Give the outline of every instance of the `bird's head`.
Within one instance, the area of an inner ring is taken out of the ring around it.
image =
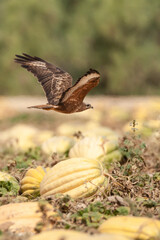
[[[90,104],[85,104],[86,108],[87,109],[91,109],[89,108],[93,109],[93,106]]]
[[[91,104],[87,104],[83,102],[77,109],[76,112],[79,112],[84,111],[88,109],[92,109],[91,108],[93,109],[93,106]]]

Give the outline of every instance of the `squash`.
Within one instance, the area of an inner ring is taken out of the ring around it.
[[[12,147],[19,150],[23,150],[25,151],[31,147],[35,147],[35,145],[32,139],[35,134],[37,133],[37,129],[31,126],[30,126],[23,124],[18,124],[14,126],[1,132],[0,135],[0,139],[2,142],[6,142],[6,146],[8,147]]]
[[[41,233],[33,236],[28,240],[45,240],[43,239],[52,240],[63,240],[61,239],[70,240],[106,240],[130,240],[127,238],[122,236],[118,236],[110,234],[100,234],[90,235],[86,233],[76,231],[72,230],[56,229],[55,230],[47,231]]]
[[[41,210],[40,209],[40,204],[42,203],[36,202],[23,202],[21,203],[11,203],[6,205],[0,206],[0,229],[3,231],[7,230],[13,232],[34,232],[34,228],[36,227],[37,223],[41,222],[43,214]],[[47,217],[51,216],[55,216],[55,218],[57,218],[52,206],[46,202],[45,207],[45,212]]]
[[[32,126],[24,124],[15,124],[17,125],[13,126],[12,127],[0,132],[0,142],[6,146],[8,148],[12,147],[13,148],[17,150],[26,151],[30,148],[31,148],[35,147],[43,142],[47,139],[51,137],[54,134],[50,131],[44,130],[42,131]]]
[[[160,237],[160,221],[158,220],[153,219],[145,217],[122,216],[116,216],[118,217],[112,217],[107,220],[100,225],[99,230],[102,233],[110,233],[119,235],[123,235],[131,238],[144,240],[158,237],[159,235]]]
[[[39,195],[40,188],[40,184],[42,180],[45,175],[49,170],[49,168],[46,168],[46,169],[40,166],[39,166],[35,169],[32,168],[27,171],[24,177],[21,181],[21,189],[22,195],[30,197],[37,196]]]
[[[67,160],[58,163],[45,175],[40,185],[40,194],[45,197],[51,196],[57,194],[57,193],[66,194],[70,195],[73,198],[79,198],[91,196],[93,194],[104,184],[106,179],[103,173],[103,169],[102,166],[99,161],[82,158],[72,158]]]
[[[69,153],[69,157],[73,158],[74,157],[80,157],[92,159],[99,159],[102,163],[103,161],[105,165],[108,166],[110,162],[115,161],[115,160],[118,161],[121,159],[121,154],[119,150],[118,149],[118,145],[117,141],[110,141],[104,137],[85,137],[77,142],[70,150]]]
[[[45,152],[47,154],[53,154],[55,152],[60,154],[64,154],[73,146],[74,142],[74,140],[72,138],[64,136],[56,136],[51,138],[50,138],[47,140],[42,144],[42,148],[43,152]]]
[[[14,177],[9,174],[5,172],[0,172],[0,196],[7,195],[5,194],[10,195],[17,195],[18,192],[20,187],[18,182]]]
[[[59,240],[63,239],[68,240],[72,239],[76,240],[81,239],[79,240],[83,239],[87,239],[85,238],[87,234],[80,232],[72,230],[56,229],[55,230],[47,231],[41,233],[33,236],[28,240],[45,240],[43,239],[52,240]]]

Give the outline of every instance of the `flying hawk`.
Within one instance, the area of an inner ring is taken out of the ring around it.
[[[70,114],[68,113],[80,112],[88,109],[93,107],[89,104],[84,103],[83,101],[87,93],[93,88],[98,85],[100,79],[100,75],[98,71],[91,69],[83,76],[77,80],[77,81],[72,87],[72,78],[70,74],[66,72],[52,64],[47,62],[39,57],[32,57],[27,54],[23,53],[23,56],[19,55],[16,55],[15,62],[19,63],[24,68],[31,72],[37,77],[43,88],[45,92],[48,102],[46,105],[42,105],[32,106],[28,108],[34,108],[46,110],[54,110],[63,113]]]

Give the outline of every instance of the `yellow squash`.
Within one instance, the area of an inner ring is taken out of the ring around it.
[[[11,203],[6,205],[0,206],[0,229],[3,231],[7,230],[13,232],[34,232],[34,228],[36,227],[37,223],[42,222],[42,218],[43,214],[41,210],[40,209],[40,203],[36,202],[23,202],[21,203]],[[52,206],[51,205],[47,203],[45,206],[45,211],[46,217],[53,216],[55,215],[55,218],[57,218]]]
[[[72,158],[67,160],[60,162],[53,167],[44,177],[40,185],[40,194],[45,197],[51,196],[58,193],[67,194],[71,196],[73,198],[78,198],[91,196],[93,194],[103,185],[106,179],[103,173],[103,169],[101,163],[97,160],[92,160],[84,158]]]
[[[102,233],[110,233],[119,235],[123,235],[127,237],[129,237],[133,239],[147,240],[148,239],[158,239],[159,236],[160,238],[160,221],[153,219],[145,217],[122,216],[116,216],[118,217],[112,217],[107,220],[100,225],[99,230]]]
[[[35,196],[39,195],[40,188],[40,184],[42,180],[45,175],[49,170],[49,168],[46,168],[46,169],[40,166],[39,166],[35,169],[32,168],[27,171],[24,177],[21,181],[21,192],[22,192],[24,196]]]
[[[70,149],[69,156],[73,158],[74,157],[81,157],[91,159],[97,159],[104,163],[107,167],[112,161],[119,161],[121,158],[121,154],[119,150],[118,149],[118,142],[114,140],[109,140],[105,137],[86,137],[80,140]]]
[[[43,152],[45,152],[47,154],[53,154],[55,152],[60,154],[64,154],[74,145],[74,141],[73,138],[65,136],[55,136],[53,137],[48,139],[42,144],[42,148]]]
[[[122,236],[118,236],[109,234],[100,234],[90,235],[86,233],[76,231],[72,230],[56,229],[55,230],[43,232],[39,234],[33,236],[28,240],[45,240],[43,239],[52,240],[60,240],[64,239],[67,240],[98,240],[130,240],[127,238]]]

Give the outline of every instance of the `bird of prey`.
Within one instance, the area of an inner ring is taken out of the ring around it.
[[[23,55],[16,55],[15,62],[19,63],[24,68],[31,72],[37,77],[43,88],[47,99],[48,103],[44,105],[39,105],[28,107],[30,108],[34,108],[46,110],[52,110],[68,114],[76,112],[80,112],[88,109],[93,107],[89,104],[84,103],[83,101],[87,93],[93,88],[98,85],[100,79],[100,75],[98,71],[91,69],[84,75],[78,79],[76,83],[72,87],[72,78],[70,74],[64,71],[58,67],[38,57],[33,57],[27,54],[23,53]]]

